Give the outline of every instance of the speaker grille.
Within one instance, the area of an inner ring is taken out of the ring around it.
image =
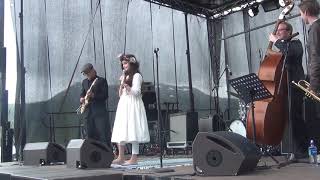
[[[97,151],[93,151],[90,155],[90,160],[95,163],[99,162],[101,159],[101,153]]]
[[[206,156],[207,162],[210,166],[214,167],[218,166],[222,163],[223,159],[221,152],[216,150],[212,150],[208,152]]]

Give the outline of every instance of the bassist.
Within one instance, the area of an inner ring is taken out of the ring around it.
[[[303,114],[303,93],[296,87],[292,86],[291,82],[293,81],[297,82],[302,79],[304,79],[304,72],[302,64],[303,50],[302,44],[300,40],[295,38],[289,39],[293,32],[293,26],[287,22],[282,21],[278,26],[276,34],[270,34],[269,39],[286,57],[286,61],[285,70],[287,73],[288,99],[288,112],[290,113],[289,117],[290,125],[290,129],[288,126],[288,130],[292,139],[289,143],[289,147],[291,151],[290,160],[294,160],[296,158],[304,157],[308,146],[308,142],[306,128],[302,114]]]

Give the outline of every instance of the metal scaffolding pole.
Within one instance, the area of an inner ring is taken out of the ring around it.
[[[12,161],[12,137],[13,133],[10,129],[10,124],[8,121],[8,92],[6,89],[6,49],[4,46],[4,10],[5,5],[4,0],[0,0],[0,78],[1,82],[0,87],[0,101],[1,129],[1,162],[8,162]]]
[[[185,13],[185,20],[186,34],[186,38],[187,48],[186,53],[187,57],[188,73],[189,89],[190,108],[189,110],[192,112],[194,112],[195,108],[194,107],[194,100],[193,89],[191,73],[191,64],[189,41],[188,23],[187,15],[189,14]]]

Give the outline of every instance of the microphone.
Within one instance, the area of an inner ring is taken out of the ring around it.
[[[286,38],[281,40],[281,42],[290,42],[292,39],[293,38],[299,35],[299,32],[295,32],[297,33],[294,33]]]
[[[155,48],[154,51],[154,53],[158,53],[159,49],[160,48]]]
[[[125,72],[126,72],[123,68],[122,72],[122,76],[121,85],[123,85],[126,77]]]
[[[297,33],[294,33],[287,38],[286,40],[289,41],[293,38],[299,35],[299,32],[295,32]]]
[[[228,64],[227,63],[226,68],[230,76],[232,76],[232,72]]]

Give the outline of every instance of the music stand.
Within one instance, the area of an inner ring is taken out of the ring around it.
[[[269,91],[260,80],[256,74],[255,73],[251,73],[247,75],[246,75],[233,79],[229,80],[230,85],[234,88],[239,95],[241,99],[245,102],[245,104],[251,103],[252,120],[253,134],[253,143],[257,145],[256,142],[256,129],[255,125],[254,106],[254,101],[256,101],[266,99],[273,97],[271,93]],[[279,166],[279,161],[274,158],[270,153],[266,151],[266,152]]]
[[[250,73],[250,74],[233,79],[229,80],[230,85],[234,88],[246,105],[251,102],[252,113],[253,131],[253,143],[256,143],[256,131],[255,127],[254,106],[254,101],[262,100],[265,99],[270,98],[273,96],[272,95],[269,91],[263,84],[260,80],[255,73]]]

